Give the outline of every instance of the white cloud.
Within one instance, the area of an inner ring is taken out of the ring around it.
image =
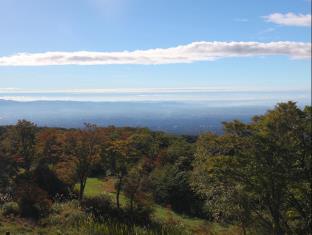
[[[305,14],[295,14],[290,12],[290,13],[283,14],[281,13],[274,13],[270,15],[262,17],[268,22],[271,22],[277,24],[289,26],[304,26],[306,27],[311,26],[311,15],[309,14],[303,15]]]
[[[293,59],[307,59],[311,57],[311,43],[282,41],[265,43],[259,42],[211,42],[203,41],[201,42],[195,42],[185,45],[181,45],[176,47],[161,49],[159,48],[155,49],[117,52],[92,52],[88,51],[66,52],[23,53],[8,56],[0,57],[0,66],[36,66],[59,65],[96,65],[119,64],[161,64],[184,63],[190,63],[198,61],[211,61],[223,58],[236,57],[270,56],[275,55],[282,55],[287,56]]]

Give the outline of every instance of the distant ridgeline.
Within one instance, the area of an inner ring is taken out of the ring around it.
[[[41,126],[58,127],[73,128],[82,127],[84,122],[93,123],[102,126],[114,125],[120,127],[124,126],[139,127],[146,127],[156,131],[163,131],[178,134],[196,135],[203,132],[210,131],[218,133],[222,133],[222,122],[237,119],[245,122],[250,121],[252,116],[263,114],[271,105],[240,105],[228,103],[227,106],[220,106],[207,102],[85,102],[63,101],[44,101],[22,102],[0,100],[0,125],[14,124],[20,119],[24,119],[31,120]]]

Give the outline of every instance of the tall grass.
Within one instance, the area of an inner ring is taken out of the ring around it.
[[[81,224],[80,227],[85,229],[86,234],[99,235],[112,235],[110,234],[119,235],[187,235],[191,233],[184,232],[182,229],[175,226],[165,225],[156,225],[145,227],[141,227],[134,225],[123,224],[108,220],[100,223],[91,220],[85,222],[85,224]]]

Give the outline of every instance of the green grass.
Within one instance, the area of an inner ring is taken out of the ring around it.
[[[84,193],[84,196],[89,197],[93,197],[98,196],[104,193],[105,193],[103,185],[103,181],[101,179],[97,178],[88,178],[87,181]],[[76,184],[75,186],[75,190],[79,191],[79,184]]]
[[[193,230],[199,228],[197,227],[203,226],[207,223],[206,222],[205,220],[187,216],[178,214],[173,211],[170,209],[157,205],[155,205],[154,208],[154,215],[153,215],[155,219],[163,222],[167,222],[183,224],[184,226],[193,231]]]
[[[84,196],[87,197],[94,197],[98,196],[105,195],[109,196],[112,200],[112,201],[116,202],[116,193],[114,188],[113,190],[114,184],[114,179],[110,178],[109,178],[105,180],[98,178],[88,178],[87,181],[85,188]],[[120,203],[122,207],[126,206],[128,201],[126,197],[122,194],[120,194]],[[79,190],[79,184],[75,184],[75,190]]]

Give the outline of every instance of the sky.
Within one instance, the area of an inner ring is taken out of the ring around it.
[[[36,90],[42,92],[50,90],[119,89],[167,88],[173,89],[221,87],[250,90],[301,90],[305,92],[311,92],[311,0],[181,0],[159,0],[155,1],[135,0],[0,0],[0,92]]]

